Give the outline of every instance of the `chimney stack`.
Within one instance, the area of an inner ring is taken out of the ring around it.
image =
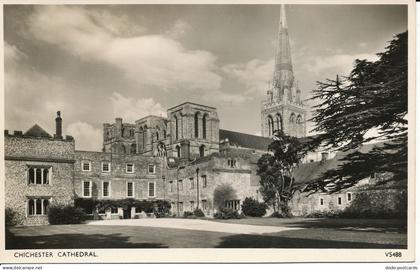
[[[55,137],[58,138],[62,139],[63,138],[62,135],[62,123],[61,112],[59,111],[57,111],[57,116],[55,120],[56,124],[56,132]]]

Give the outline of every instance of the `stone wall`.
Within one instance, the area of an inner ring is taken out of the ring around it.
[[[83,187],[82,181],[90,181],[92,184],[92,198],[99,199],[121,199],[128,198],[127,193],[127,182],[134,182],[134,196],[129,198],[139,199],[163,199],[164,195],[164,189],[162,175],[163,163],[161,158],[157,158],[135,155],[117,155],[109,153],[82,151],[76,151],[75,174],[75,182],[74,186],[77,197],[83,197],[82,189]],[[108,197],[103,197],[103,190],[102,186],[104,181],[110,182],[110,193]],[[148,183],[155,183],[155,197],[148,196]],[[86,172],[82,170],[82,162],[90,162],[91,166],[91,171]],[[110,172],[102,172],[102,162],[109,162],[111,170]],[[134,173],[126,173],[126,165],[126,164],[134,164]],[[148,165],[155,165],[155,173],[148,173]]]
[[[72,204],[73,200],[74,144],[74,140],[45,139],[10,136],[5,136],[5,200],[6,208],[10,208],[23,218],[23,225],[39,225],[48,223],[47,216],[28,216],[27,202],[29,198],[44,198],[49,200],[50,205],[57,204]],[[30,184],[28,180],[28,170],[30,166],[40,166],[50,168],[50,179],[49,184]]]

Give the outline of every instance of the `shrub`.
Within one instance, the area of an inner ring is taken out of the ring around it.
[[[196,208],[193,213],[195,215],[193,216],[199,217],[203,217],[205,216],[204,212],[200,209],[198,208]]]
[[[184,216],[185,218],[192,217],[194,216],[193,212],[189,211],[184,211]]]
[[[219,209],[219,211],[214,214],[214,218],[219,219],[240,219],[241,217],[238,212],[238,211],[228,208],[223,207]]]
[[[304,217],[309,218],[336,218],[341,216],[342,212],[343,211],[337,210],[331,210],[329,211],[315,211],[311,213],[306,214]]]
[[[248,197],[243,201],[242,207],[242,211],[244,215],[254,217],[261,217],[265,215],[266,213],[267,205],[252,198]]]
[[[6,208],[5,211],[5,225],[8,226],[12,226],[19,225],[23,223],[23,216],[18,213],[17,212],[10,208]]]
[[[70,206],[66,206],[59,205],[55,206],[51,206],[49,209],[48,215],[49,223],[52,224],[79,224],[86,220],[86,215],[82,208]]]

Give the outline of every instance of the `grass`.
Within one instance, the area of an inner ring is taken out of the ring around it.
[[[6,229],[6,249],[14,249],[101,248],[374,248],[407,248],[407,237],[404,222],[395,220],[327,219],[302,219],[248,218],[237,220],[224,220],[219,222],[247,224],[269,226],[299,227],[298,230],[283,231],[278,233],[259,235],[232,234],[215,232],[148,227],[118,226],[70,225],[55,225],[31,227],[11,227]]]

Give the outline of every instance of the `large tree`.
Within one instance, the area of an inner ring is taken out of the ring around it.
[[[257,173],[260,177],[260,191],[266,204],[273,205],[273,210],[278,213],[288,214],[288,203],[297,187],[294,184],[293,171],[298,165],[304,156],[304,152],[303,145],[299,142],[297,138],[288,136],[279,130],[274,137],[273,142],[269,145],[268,150],[272,153],[262,155],[257,164],[258,168]]]
[[[321,134],[312,141],[311,147],[315,148],[321,145],[327,148],[348,152],[338,168],[329,170],[306,189],[311,191],[323,190],[336,191],[353,185],[362,179],[374,173],[391,172],[393,177],[388,180],[406,180],[407,168],[407,128],[408,76],[407,31],[395,36],[383,52],[377,54],[379,59],[375,61],[361,60],[356,60],[353,69],[348,77],[339,76],[334,80],[328,79],[324,82],[317,82],[318,87],[314,90],[312,99],[317,103],[312,120],[315,124],[314,132]],[[383,140],[368,151],[359,151],[361,145],[371,142],[377,142]]]

